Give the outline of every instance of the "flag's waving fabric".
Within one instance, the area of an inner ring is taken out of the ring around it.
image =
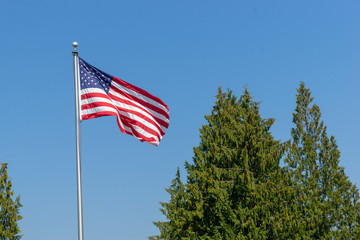
[[[165,133],[169,125],[169,110],[166,104],[158,98],[139,88],[120,79],[110,75],[96,68],[79,58],[80,83],[81,109],[81,119],[83,120],[95,118],[103,116],[116,116],[119,128],[124,133],[135,136],[141,141],[145,141],[157,146]]]

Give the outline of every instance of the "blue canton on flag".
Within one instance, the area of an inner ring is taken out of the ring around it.
[[[80,58],[79,57],[80,67],[80,88],[81,90],[87,88],[99,88],[103,90],[106,94],[109,92],[111,83],[112,82],[112,78],[109,74],[105,73],[90,65],[85,62]]]

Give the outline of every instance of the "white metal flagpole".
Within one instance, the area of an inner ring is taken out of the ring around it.
[[[75,48],[72,52],[73,53],[74,73],[75,100],[75,108],[76,136],[76,142],[77,176],[77,196],[78,218],[78,240],[83,240],[83,226],[82,195],[81,172],[81,166],[80,143],[80,118],[79,103],[80,105],[79,96],[79,63],[78,52],[76,49],[79,43],[75,42],[71,45]]]

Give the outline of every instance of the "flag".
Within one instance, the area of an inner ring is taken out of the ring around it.
[[[105,116],[116,116],[118,125],[121,132],[132,135],[141,141],[145,141],[156,146],[158,146],[162,138],[168,129],[169,123],[169,110],[167,105],[158,98],[139,88],[120,79],[110,75],[100,70],[79,58],[80,83],[81,111],[80,116],[81,120],[85,120]]]

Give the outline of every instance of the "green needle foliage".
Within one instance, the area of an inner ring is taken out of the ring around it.
[[[180,179],[179,169],[168,191],[171,196],[170,203],[161,203],[162,207],[161,211],[169,221],[153,223],[160,229],[160,236],[149,237],[152,239],[217,239],[258,239],[277,238],[285,235],[284,224],[287,224],[288,209],[283,207],[283,201],[294,198],[294,192],[279,165],[280,160],[284,152],[284,148],[279,141],[274,140],[269,130],[273,123],[273,119],[266,120],[261,118],[259,112],[259,103],[253,101],[248,91],[244,91],[243,95],[238,100],[230,91],[223,93],[220,87],[216,96],[217,100],[210,115],[205,116],[208,124],[203,126],[200,130],[201,141],[198,147],[194,148],[193,164],[186,163],[187,175],[187,183],[183,184]]]
[[[15,194],[12,190],[12,185],[11,181],[8,177],[7,170],[7,164],[2,163],[0,173],[0,240],[17,240],[21,238],[20,232],[21,232],[18,226],[18,221],[22,219],[22,215],[21,217],[18,210],[23,206],[20,203],[20,198],[18,195],[14,201],[11,197]]]
[[[328,137],[323,121],[320,121],[321,114],[319,108],[316,104],[312,104],[313,99],[311,95],[310,89],[305,88],[305,84],[301,83],[298,89],[295,113],[293,113],[293,122],[295,126],[291,131],[292,140],[286,163],[294,181],[297,185],[296,192],[296,200],[298,220],[297,226],[294,230],[294,236],[299,239],[360,239],[360,214],[359,196],[358,189],[349,180],[345,173],[343,168],[339,166],[340,153],[334,137]]]
[[[160,234],[149,238],[153,240],[167,239],[200,240],[273,239],[360,239],[360,199],[358,189],[348,179],[343,168],[339,166],[340,154],[334,137],[327,137],[326,127],[320,119],[321,115],[319,107],[312,103],[311,93],[302,82],[298,90],[295,113],[292,114],[295,127],[291,129],[291,140],[284,143],[273,139],[270,130],[274,119],[262,119],[259,113],[259,103],[253,101],[246,88],[239,100],[229,91],[225,94],[220,88],[216,96],[217,99],[210,115],[205,116],[208,123],[200,129],[200,145],[194,148],[193,163],[186,163],[187,175],[187,183],[181,181],[179,168],[170,188],[166,190],[171,196],[169,203],[161,203],[161,211],[168,220],[153,223],[160,229]],[[284,158],[284,167],[279,166],[280,160]]]
[[[180,178],[180,171],[178,167],[176,177],[172,182],[170,188],[165,190],[169,193],[171,197],[170,203],[161,203],[162,208],[161,211],[170,221],[164,222],[160,222],[154,223],[160,230],[162,234],[160,238],[159,236],[153,237],[149,239],[186,239],[187,234],[186,230],[187,218],[188,213],[186,212],[188,200],[189,195],[186,192],[185,186],[182,182]]]

